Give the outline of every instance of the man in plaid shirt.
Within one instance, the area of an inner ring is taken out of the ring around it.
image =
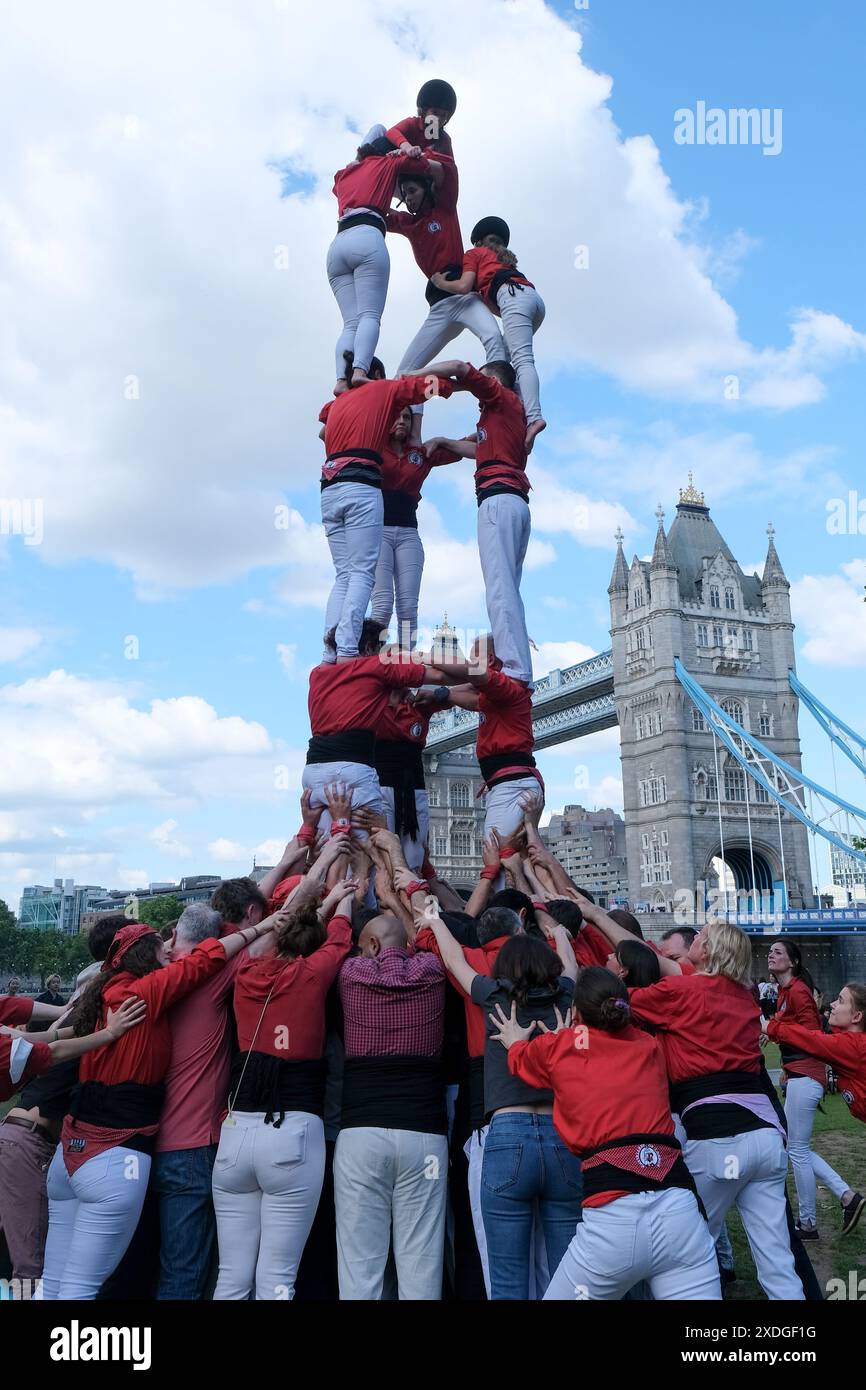
[[[342,1126],[336,1147],[334,1170],[340,1300],[380,1300],[389,1248],[393,1244],[400,1299],[437,1300],[441,1295],[448,1165],[447,1126],[441,1061],[446,979],[440,960],[430,953],[413,953],[405,927],[393,914],[383,913],[369,921],[359,937],[360,955],[346,960],[338,978],[344,1018],[345,1063]]]

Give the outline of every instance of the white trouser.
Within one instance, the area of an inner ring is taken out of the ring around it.
[[[325,620],[325,631],[336,628],[337,656],[357,657],[362,626],[373,587],[383,534],[383,500],[381,490],[367,484],[347,481],[334,483],[321,492],[322,519],[335,570],[335,581],[327,602]],[[333,652],[326,647],[323,660],[335,660]]]
[[[264,1112],[235,1112],[223,1123],[213,1174],[213,1195],[219,1247],[219,1273],[214,1300],[247,1300],[253,1291],[258,1302],[293,1299],[298,1266],[319,1204],[325,1169],[325,1138],[322,1118],[305,1112],[286,1112],[280,1125],[264,1124]]]
[[[376,350],[389,283],[390,261],[384,234],[374,226],[361,224],[337,233],[328,250],[327,261],[328,279],[343,319],[343,328],[336,345],[336,376],[344,377],[346,366],[342,353],[348,349],[354,353],[354,366],[367,372]]]
[[[515,494],[499,494],[486,499],[478,507],[477,529],[479,553],[485,588],[485,600],[497,657],[501,660],[504,674],[521,681],[532,682],[532,665],[524,607],[520,592],[523,565],[530,537],[531,527],[529,506],[523,498]]]
[[[618,1300],[640,1280],[648,1280],[654,1300],[721,1300],[718,1268],[712,1239],[692,1193],[679,1187],[656,1192],[643,1192],[621,1197],[599,1208],[583,1208],[583,1218],[545,1294],[545,1300]]]
[[[513,294],[506,283],[497,292],[497,303],[501,314],[502,328],[512,365],[515,371],[517,389],[523,402],[528,423],[532,423],[542,417],[540,402],[540,386],[533,353],[533,336],[545,318],[545,305],[535,289],[515,284]]]
[[[444,347],[466,329],[479,339],[485,350],[485,361],[508,361],[508,354],[504,339],[493,313],[473,291],[462,295],[451,295],[431,306],[426,319],[406,350],[397,369],[396,375],[420,370],[440,355]],[[421,412],[423,407],[419,405],[412,407],[413,412]]]
[[[393,611],[396,603],[397,629],[397,643],[407,652],[413,649],[417,636],[418,604],[424,564],[424,550],[417,527],[384,526],[371,601],[371,618],[386,628],[390,625]]]
[[[151,1165],[151,1156],[118,1145],[88,1160],[70,1177],[63,1161],[62,1145],[58,1145],[47,1173],[49,1225],[43,1274],[43,1299],[48,1300],[95,1300],[102,1284],[118,1266],[136,1230],[146,1194]]]
[[[340,1301],[380,1301],[389,1247],[392,1243],[401,1300],[435,1301],[441,1299],[448,1170],[448,1143],[445,1135],[372,1127],[342,1129],[335,1144],[334,1177]]]
[[[385,810],[385,803],[375,768],[354,762],[325,762],[307,764],[302,775],[302,787],[312,792],[311,803],[312,808],[325,807],[318,828],[321,833],[328,834],[331,826],[331,817],[324,798],[324,788],[330,784],[341,782],[353,791],[352,808],[369,807],[381,815]],[[356,828],[352,833],[359,838],[366,838],[366,832]]]
[[[787,1155],[781,1134],[774,1127],[761,1129],[729,1137],[685,1142],[684,1156],[704,1205],[712,1238],[717,1239],[729,1207],[736,1205],[749,1242],[759,1281],[769,1300],[804,1300],[804,1289],[795,1268],[787,1220],[785,1179],[787,1170]]]
[[[486,794],[484,832],[485,837],[494,829],[503,837],[511,835],[522,824],[525,814],[522,799],[528,795],[535,797],[543,796],[541,785],[535,777],[526,777],[500,783],[489,789]],[[506,886],[505,874],[501,871],[492,884],[492,892],[496,893]]]
[[[481,1180],[484,1146],[490,1125],[485,1125],[479,1130],[473,1131],[463,1148],[468,1160],[468,1188],[471,1214],[487,1297],[491,1297],[491,1288],[486,1235],[481,1206]],[[550,1275],[544,1231],[537,1209],[533,1227],[533,1260],[531,1264],[528,1297],[530,1301],[537,1301],[542,1298],[550,1282]]]
[[[814,1078],[793,1076],[788,1080],[785,1090],[785,1113],[788,1131],[788,1154],[793,1171],[797,1193],[800,1223],[817,1224],[816,1179],[820,1180],[840,1200],[850,1186],[818,1155],[810,1147],[815,1111],[824,1094],[824,1088]]]
[[[426,790],[415,788],[415,802],[418,825],[417,836],[412,837],[404,832],[401,836],[403,852],[408,867],[420,875],[426,851],[429,831],[429,804]],[[390,830],[395,831],[395,814],[394,789],[390,787],[381,787],[381,793],[385,806],[385,812]]]

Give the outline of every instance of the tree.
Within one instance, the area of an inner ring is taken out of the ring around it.
[[[183,906],[174,893],[159,895],[146,901],[137,903],[136,919],[160,931],[167,925],[176,921],[183,911]]]

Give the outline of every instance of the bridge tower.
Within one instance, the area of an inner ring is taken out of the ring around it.
[[[797,701],[788,686],[788,670],[795,665],[789,589],[770,527],[763,575],[745,575],[716,526],[689,473],[689,486],[680,492],[675,518],[666,534],[662,506],[656,510],[657,531],[651,560],[626,561],[621,531],[609,587],[615,699],[620,732],[630,900],[672,909],[677,892],[698,893],[697,908],[703,907],[698,886],[735,888],[741,893],[780,894],[784,880],[789,907],[812,906],[813,889],[806,829],[774,803],[717,743],[675,678],[675,657],[736,720],[794,766],[801,767]],[[723,860],[728,871],[720,882],[712,861]]]

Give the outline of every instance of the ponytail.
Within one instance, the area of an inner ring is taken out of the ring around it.
[[[614,1034],[633,1023],[627,990],[623,981],[601,966],[589,966],[581,971],[575,984],[574,1005],[584,1025]]]

